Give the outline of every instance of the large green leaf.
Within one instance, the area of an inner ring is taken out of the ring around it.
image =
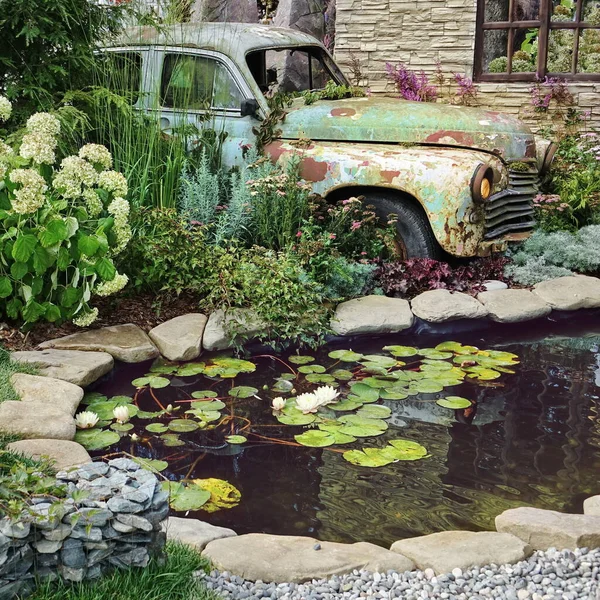
[[[215,398],[218,396],[217,392],[211,391],[213,390],[202,390],[200,391],[196,391],[192,392],[192,398],[198,399],[205,398]]]
[[[75,441],[80,444],[89,451],[101,450],[109,447],[114,444],[118,443],[120,439],[120,435],[116,432],[108,430],[96,429],[86,429],[84,430],[78,430],[75,435]]]
[[[27,262],[32,255],[35,248],[38,243],[36,236],[29,234],[23,234],[18,237],[13,246],[12,251],[12,255],[15,260],[21,262]]]
[[[210,377],[232,378],[236,377],[239,373],[253,373],[256,369],[256,365],[253,363],[245,360],[226,357],[218,357],[211,360],[209,365],[204,369],[204,374]]]
[[[342,362],[358,362],[363,358],[363,354],[356,353],[350,350],[337,350],[329,353],[328,356],[331,358],[336,359]]]
[[[335,369],[335,370],[331,372],[331,376],[332,376],[336,379],[342,381],[349,381],[353,378],[353,374],[351,371],[343,369]]]
[[[381,389],[380,394],[381,399],[388,400],[401,400],[406,399],[409,395],[407,387],[401,387],[395,386],[391,388]]]
[[[305,378],[308,382],[315,383],[325,384],[329,385],[333,387],[337,387],[339,385],[336,380],[333,376],[328,374],[310,373],[305,376]]]
[[[154,389],[160,389],[169,386],[170,380],[162,377],[156,376],[150,376],[146,377],[138,378],[131,382],[135,387],[140,388],[147,386]]]
[[[168,429],[167,425],[166,425],[162,423],[152,423],[150,424],[149,424],[145,427],[146,431],[153,433],[163,433],[167,431]]]
[[[462,397],[456,396],[447,396],[449,397],[439,399],[435,402],[439,405],[445,408],[452,409],[461,409],[468,408],[472,403],[467,399]]]
[[[314,373],[321,374],[326,372],[326,368],[320,365],[314,365],[310,364],[312,365],[304,365],[299,367],[298,369],[299,373],[308,374]]]
[[[174,419],[168,423],[168,429],[174,432],[179,433],[185,433],[194,431],[198,429],[199,425],[195,421],[188,419]]]
[[[226,404],[219,400],[210,399],[199,401],[195,401],[191,403],[191,408],[195,410],[208,411],[219,411],[225,408]]]
[[[359,397],[363,402],[368,401],[375,401],[379,399],[380,393],[378,389],[374,388],[363,383],[357,383],[350,386],[350,389],[353,394]]]
[[[99,241],[93,236],[82,234],[78,241],[78,248],[81,253],[91,258],[97,252],[100,247]]]
[[[127,406],[130,417],[136,416],[139,409],[134,405],[119,399],[115,400],[111,400],[91,402],[88,409],[96,413],[101,421],[112,421],[114,418],[113,411],[118,406]]]
[[[395,461],[393,458],[386,455],[382,449],[374,448],[366,448],[363,450],[351,450],[347,451],[343,454],[343,458],[354,465],[366,467],[379,467],[387,465]]]
[[[13,291],[12,283],[8,277],[4,276],[0,278],[0,298],[6,298],[12,295]]]
[[[363,402],[358,399],[354,400],[355,399],[346,398],[334,404],[329,404],[327,407],[335,411],[352,411],[363,406]]]
[[[403,439],[395,439],[388,442],[389,446],[383,449],[388,455],[393,457],[397,460],[408,461],[418,460],[427,456],[427,449],[420,444],[411,440]]]
[[[313,414],[303,414],[300,410],[293,406],[287,405],[281,414],[275,415],[278,421],[286,425],[308,425],[314,422],[317,417]]]
[[[258,389],[250,386],[239,386],[232,388],[229,392],[229,396],[236,398],[248,398],[253,396],[258,393]]]
[[[132,460],[137,463],[142,467],[153,472],[160,472],[164,470],[169,466],[168,462],[160,460],[152,459],[137,457],[132,457]]]
[[[241,435],[230,435],[225,438],[225,440],[227,443],[235,445],[239,445],[243,444],[247,442],[247,438],[245,436]]]
[[[381,355],[365,355],[360,362],[366,367],[377,367],[387,369],[391,368],[398,365],[398,361],[396,359]]]
[[[41,245],[45,248],[50,247],[68,238],[68,228],[66,223],[61,219],[54,219],[48,223],[45,227],[39,234],[39,238]]]
[[[177,434],[173,433],[166,433],[159,436],[165,446],[172,447],[184,446],[185,442],[182,441]]]
[[[169,492],[169,504],[172,509],[179,512],[195,511],[199,509],[210,500],[211,495],[209,491],[203,489],[199,486],[195,484],[185,485],[179,482],[164,481],[161,485],[163,490]]]
[[[420,393],[435,393],[440,392],[444,389],[444,385],[437,381],[433,379],[424,379],[416,382],[415,386],[416,390]]]
[[[204,373],[205,369],[205,363],[199,362],[201,363],[189,363],[182,366],[178,368],[176,372],[178,376],[185,377],[195,376]]]
[[[95,264],[95,268],[99,276],[105,281],[112,281],[116,275],[116,269],[113,263],[110,259],[104,257],[97,260]]]
[[[362,407],[356,414],[356,416],[361,418],[376,419],[385,419],[391,416],[392,412],[391,409],[386,406],[380,405],[369,404]]]
[[[296,441],[304,446],[313,447],[326,447],[335,444],[335,437],[331,434],[325,431],[312,429],[301,434],[294,436]]]
[[[385,346],[382,350],[389,352],[392,356],[399,357],[410,357],[418,354],[418,350],[414,347],[395,345],[390,346]]]
[[[299,365],[305,365],[314,362],[315,358],[310,356],[291,355],[288,359],[291,363]]]

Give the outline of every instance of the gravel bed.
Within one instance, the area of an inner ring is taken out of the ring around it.
[[[431,569],[401,573],[391,571],[386,574],[374,573],[356,570],[349,574],[301,584],[287,583],[278,584],[246,581],[240,577],[214,571],[204,577],[208,587],[227,600],[247,599],[320,600],[371,598],[413,600],[429,599],[458,600],[480,600],[490,598],[513,600],[600,600],[600,548],[592,551],[584,548],[573,551],[551,549],[545,552],[536,552],[527,560],[511,565],[493,565],[465,570],[456,569],[450,574],[436,576]]]

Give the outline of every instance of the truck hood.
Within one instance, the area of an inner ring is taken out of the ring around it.
[[[507,161],[536,159],[536,147],[534,135],[525,124],[513,116],[499,112],[438,103],[413,102],[387,97],[365,97],[330,101],[322,100],[307,106],[302,98],[295,99],[281,127],[283,140],[305,138],[316,141],[344,141],[356,143],[391,143],[463,147],[494,153]]]

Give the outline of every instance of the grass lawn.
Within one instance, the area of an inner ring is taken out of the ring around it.
[[[206,589],[202,582],[191,576],[196,571],[206,569],[208,563],[194,550],[181,544],[169,543],[167,547],[167,564],[162,566],[152,563],[145,569],[115,570],[110,574],[96,581],[73,584],[61,581],[41,584],[28,600],[217,600],[218,596]]]
[[[28,365],[17,363],[11,360],[10,353],[0,346],[0,403],[9,400],[18,401],[19,399],[10,382],[10,378],[13,373],[19,372],[35,374],[35,369]]]

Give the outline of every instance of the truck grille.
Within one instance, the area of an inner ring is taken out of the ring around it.
[[[533,203],[533,199],[538,192],[539,177],[537,172],[521,172],[509,170],[509,183],[507,189],[491,196],[485,206],[485,239],[492,239],[508,233],[520,232],[532,229],[535,225]]]

